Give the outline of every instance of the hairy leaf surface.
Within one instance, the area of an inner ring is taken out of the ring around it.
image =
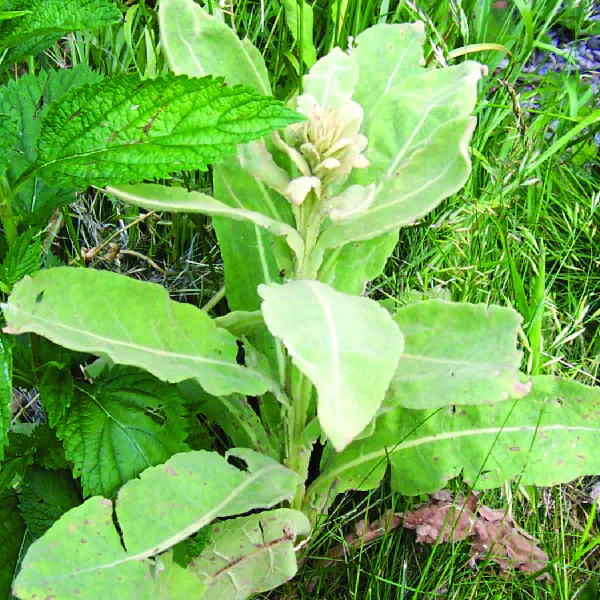
[[[141,80],[138,75],[127,74],[115,77],[75,90],[52,107],[45,121],[41,136],[38,167],[43,172],[78,186],[115,184],[135,182],[154,177],[165,177],[176,171],[200,169],[228,154],[233,154],[237,144],[259,138],[272,130],[302,119],[273,98],[259,95],[246,86],[224,87],[221,80],[208,77],[200,79],[169,75],[155,79]]]
[[[310,523],[304,514],[296,510],[279,509],[253,515],[236,518],[219,523],[213,528],[211,543],[198,558],[194,560],[190,568],[208,588],[209,596],[223,600],[244,600],[254,594],[272,589],[291,579],[296,573],[297,567],[294,549],[294,542],[298,536],[307,536],[310,532]]]
[[[282,340],[297,367],[315,384],[318,395],[318,415],[322,428],[338,451],[346,447],[369,423],[379,408],[402,351],[403,337],[388,313],[373,300],[342,294],[319,282],[303,280],[280,285],[260,286],[259,291],[264,300],[262,310],[268,327],[272,334]]]
[[[300,261],[304,253],[304,242],[296,230],[288,224],[269,217],[261,213],[243,208],[232,207],[203,193],[193,191],[189,192],[185,189],[148,184],[137,184],[137,185],[114,187],[110,186],[106,188],[107,192],[126,202],[151,210],[208,214],[212,216],[221,216],[237,221],[243,221],[252,223],[276,236],[283,236]]]
[[[36,54],[59,40],[61,36],[72,31],[95,29],[103,25],[114,23],[121,18],[121,13],[117,6],[109,0],[11,0],[3,7],[8,10],[25,12],[21,18],[0,22],[0,47],[12,47],[5,60],[9,62],[17,62],[30,55]]]
[[[54,594],[60,597],[73,597],[83,590],[88,600],[102,600],[108,597],[130,600],[149,597],[149,589],[160,582],[160,570],[155,571],[147,559],[168,549],[207,525],[215,519],[273,506],[293,496],[298,480],[296,474],[269,458],[242,448],[231,453],[246,462],[247,470],[242,472],[216,453],[200,451],[175,455],[165,464],[145,470],[139,478],[129,482],[120,490],[116,504],[116,520],[123,537],[124,549],[113,519],[113,502],[101,497],[94,497],[67,513],[41,538],[32,545],[23,562],[23,568],[15,582],[15,593],[24,600]]]
[[[249,395],[260,395],[275,385],[268,376],[237,364],[238,346],[234,337],[225,330],[218,329],[207,315],[196,307],[171,301],[165,289],[158,285],[139,281],[109,272],[61,267],[39,272],[18,282],[4,309],[8,325],[13,333],[35,332],[69,348],[109,356],[114,362],[143,368],[159,378],[174,383],[195,377],[209,393],[220,396],[237,392]]]
[[[522,318],[515,310],[502,307],[449,302],[442,300],[428,300],[400,308],[393,317],[405,339],[404,350],[392,380],[384,403],[386,407],[401,406],[418,409],[431,409],[454,404],[464,405],[486,403],[522,397],[528,393],[530,386],[521,383],[518,370],[522,361],[522,352],[517,349],[517,338]]]
[[[0,597],[10,599],[13,579],[15,577],[22,551],[26,543],[27,529],[18,507],[18,495],[12,490],[0,491]]]
[[[390,461],[393,488],[403,494],[414,495],[434,492],[444,487],[448,480],[461,474],[467,483],[477,489],[499,487],[506,481],[516,478],[524,485],[548,486],[569,481],[585,474],[597,473],[600,469],[600,456],[596,450],[600,432],[600,389],[548,376],[533,377],[533,390],[526,399],[476,406],[451,406],[432,411],[411,410],[399,407],[379,418],[373,436],[356,442],[339,454],[329,453],[322,467],[322,472],[309,491],[311,498],[315,499],[314,494],[327,494],[331,485],[333,495],[348,489],[371,489],[377,487]]]
[[[49,422],[50,427],[54,428],[57,424],[64,416],[68,409],[72,401],[74,389],[74,385],[73,378],[69,370],[60,368],[55,365],[49,365],[44,372],[40,385],[40,397]]]
[[[112,497],[121,486],[147,468],[164,462],[172,455],[188,448],[183,442],[186,433],[179,431],[185,424],[171,422],[169,427],[164,415],[164,407],[172,409],[183,402],[175,387],[160,381],[148,374],[134,369],[116,367],[90,385],[79,383],[75,386],[73,398],[63,418],[59,420],[57,428],[58,437],[63,441],[67,458],[73,463],[75,476],[80,476],[84,494]]]
[[[33,273],[40,269],[42,258],[41,238],[33,239],[35,229],[30,229],[20,235],[10,248],[7,254],[0,265],[0,287],[5,293],[9,293],[16,282],[17,282],[25,276]]]

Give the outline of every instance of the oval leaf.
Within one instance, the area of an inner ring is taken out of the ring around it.
[[[12,333],[34,332],[68,348],[108,356],[116,363],[143,368],[162,380],[175,383],[192,378],[197,379],[205,390],[216,396],[237,392],[248,395],[260,395],[275,386],[268,376],[237,364],[238,345],[235,338],[225,330],[217,328],[208,315],[196,307],[170,300],[166,290],[159,285],[135,280],[115,273],[84,269],[60,267],[38,272],[32,277],[27,277],[17,284],[7,303],[3,307],[9,328]]]
[[[442,300],[428,300],[400,308],[393,317],[404,336],[405,346],[384,403],[386,407],[402,406],[417,409],[430,409],[453,404],[479,404],[524,397],[532,385],[521,383],[518,370],[522,361],[522,352],[517,349],[517,338],[522,318],[515,310],[502,307],[449,302]]]
[[[263,301],[262,310],[268,327],[272,334],[282,340],[297,367],[315,384],[318,394],[318,417],[324,431],[338,451],[346,447],[369,423],[379,408],[402,351],[403,337],[387,311],[371,300],[340,293],[320,282],[304,280],[290,282],[284,285],[263,285],[258,288]]]

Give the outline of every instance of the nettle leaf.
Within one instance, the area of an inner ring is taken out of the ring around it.
[[[8,435],[8,446],[5,451],[4,458],[0,467],[0,494],[6,489],[11,487],[16,477],[21,477],[25,471],[29,464],[33,463],[33,457],[35,449],[30,436],[23,433],[18,433],[11,431]]]
[[[221,80],[208,77],[199,79],[169,74],[160,78],[141,80],[138,75],[130,74],[115,77],[75,90],[51,107],[42,130],[37,167],[41,172],[77,186],[128,183],[156,177],[165,177],[176,171],[201,169],[225,155],[234,153],[236,145],[262,136],[277,128],[300,121],[301,117],[272,98],[259,95],[246,86],[224,87]]]
[[[17,571],[23,548],[26,543],[27,528],[18,508],[18,495],[12,490],[0,491],[0,596],[7,599],[11,598],[12,583]]]
[[[47,415],[50,427],[54,428],[59,421],[63,418],[69,407],[73,398],[74,386],[73,378],[70,371],[58,367],[54,365],[49,365],[45,370],[40,385],[40,395],[44,409]]]
[[[0,332],[0,462],[4,457],[4,447],[8,441],[8,430],[11,424],[12,416],[12,372],[13,368],[12,355],[12,344],[8,337]]]
[[[375,432],[371,437],[354,443],[341,454],[330,453],[322,466],[322,473],[308,492],[315,501],[319,494],[327,495],[331,485],[333,495],[349,489],[371,489],[378,485],[389,463],[391,467],[393,489],[403,494],[412,495],[431,493],[443,488],[448,480],[461,474],[465,482],[477,489],[500,487],[507,481],[517,479],[523,485],[547,486],[570,481],[582,475],[596,473],[600,470],[600,455],[596,450],[600,432],[600,388],[547,376],[533,377],[532,391],[526,399],[475,406],[453,406],[431,411],[425,411],[397,408],[378,419]]]
[[[310,532],[310,524],[305,515],[298,511],[287,509],[279,509],[263,513],[236,518],[219,523],[213,528],[211,542],[201,555],[190,564],[190,569],[207,585],[210,597],[222,600],[244,600],[259,592],[272,589],[292,579],[297,571],[297,567],[294,549],[294,540],[299,536],[307,537]]]
[[[170,300],[166,290],[157,284],[142,282],[110,272],[61,267],[42,271],[19,282],[3,308],[9,328],[13,333],[35,332],[69,348],[110,357],[115,363],[140,367],[165,381],[175,383],[191,378],[197,379],[208,393],[219,396],[238,392],[247,395],[260,395],[273,388],[275,383],[260,370],[247,368],[237,364],[238,343],[236,339],[225,330],[217,328],[208,315],[196,307]],[[251,348],[246,345],[246,355],[250,356]]]
[[[465,405],[487,403],[523,397],[529,392],[531,385],[521,383],[518,370],[522,361],[522,352],[517,349],[517,338],[522,318],[515,310],[502,307],[449,302],[442,300],[428,300],[400,308],[393,317],[404,337],[404,350],[392,380],[384,403],[385,407],[401,406],[418,409],[430,409],[455,404]]]
[[[250,222],[276,236],[284,237],[288,245],[294,252],[299,261],[304,257],[304,243],[298,232],[292,226],[269,217],[261,213],[241,208],[234,208],[205,194],[193,191],[189,192],[183,188],[171,187],[149,184],[137,184],[137,185],[114,187],[110,186],[106,187],[107,192],[128,203],[151,210],[207,214],[211,216],[222,216],[233,220]]]
[[[171,68],[176,73],[196,77],[210,73],[216,76],[223,76],[230,85],[248,85],[267,95],[271,94],[267,70],[261,54],[248,40],[240,41],[230,27],[211,15],[193,0],[162,0],[159,9],[161,40]],[[229,219],[216,218],[212,222],[218,238],[224,265],[228,305],[234,311],[258,311],[262,302],[256,290],[259,284],[281,281],[280,272],[291,273],[292,255],[286,244],[255,224],[235,223]],[[233,155],[213,167],[213,184],[215,197],[233,208],[259,212],[279,222],[293,225],[293,216],[288,201],[249,173]],[[263,332],[254,334],[250,339],[257,349],[267,357],[282,385],[285,377],[285,357],[281,345],[263,328]],[[276,404],[271,412],[275,414],[280,411]]]
[[[82,503],[75,483],[69,471],[64,470],[54,471],[47,471],[36,466],[32,466],[27,469],[21,485],[19,496],[19,507],[24,520],[31,534],[36,538],[41,537],[61,515]]]
[[[20,235],[10,248],[0,267],[0,287],[5,293],[9,293],[16,282],[20,280],[26,275],[32,274],[40,269],[42,258],[42,247],[40,237],[34,239],[35,229],[30,229]]]
[[[74,475],[80,478],[85,496],[100,494],[112,497],[120,487],[148,467],[162,463],[175,453],[188,449],[179,435],[175,436],[167,426],[163,408],[181,404],[182,400],[175,387],[160,381],[148,374],[134,369],[117,366],[90,385],[79,382],[75,385],[72,399],[64,417],[58,421],[57,435],[63,442],[67,459],[74,464]]]
[[[261,93],[267,95],[271,94],[267,70],[261,54],[248,40],[240,41],[236,34],[224,22],[213,16],[193,0],[161,0],[159,11],[159,19],[161,42],[167,56],[172,71],[177,74],[184,74],[190,77],[203,77],[207,75],[222,76],[229,85],[243,84],[252,86]]]
[[[4,176],[10,157],[10,150],[15,143],[17,137],[19,124],[14,115],[0,114],[0,147],[3,151],[0,155],[0,175]]]
[[[7,62],[16,62],[26,57],[40,52],[57,41],[68,32],[91,29],[117,22],[121,17],[121,13],[117,6],[108,0],[10,0],[3,8],[12,11],[21,11],[22,18],[0,22],[0,47],[11,48],[7,56]]]
[[[242,471],[228,463],[227,459],[214,452],[197,451],[175,455],[163,465],[146,469],[139,478],[129,482],[119,491],[113,521],[113,502],[100,497],[94,497],[67,513],[40,539],[31,546],[23,562],[23,567],[15,583],[14,593],[23,600],[54,594],[58,597],[70,597],[85,589],[85,597],[91,600],[100,600],[110,596],[125,600],[150,597],[149,589],[161,584],[161,569],[154,569],[154,563],[146,559],[163,552],[206,526],[215,519],[248,512],[260,508],[269,508],[293,496],[298,482],[297,475],[272,459],[240,448],[227,454],[243,460],[248,470]]]
[[[262,311],[267,325],[272,334],[282,340],[295,365],[314,383],[318,394],[318,417],[324,432],[338,451],[342,450],[367,426],[378,410],[402,352],[404,338],[386,310],[370,299],[342,294],[319,282],[303,280],[280,285],[260,285],[259,292],[263,300]]]
[[[98,81],[102,78],[101,74],[94,72],[86,64],[80,64],[71,69],[22,75],[17,81],[10,80],[7,85],[0,88],[0,113],[6,113],[17,121],[18,134],[8,156],[7,180],[12,187],[17,180],[37,159],[38,143],[43,121],[51,104],[59,101],[68,90],[85,84]],[[56,186],[54,181],[37,176],[21,183],[14,201],[14,209],[24,217],[29,218],[41,211],[40,221],[55,207],[75,199],[74,188]]]

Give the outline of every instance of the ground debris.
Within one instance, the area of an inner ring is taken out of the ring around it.
[[[456,542],[471,537],[471,553],[473,565],[479,560],[489,559],[498,564],[501,572],[507,574],[512,568],[529,573],[535,573],[545,568],[549,561],[548,555],[539,547],[539,542],[518,525],[513,516],[503,509],[496,510],[483,505],[478,505],[478,497],[473,493],[466,499],[461,495],[455,496],[446,489],[432,495],[429,501],[415,510],[405,513],[403,526],[416,532],[418,542],[431,544],[451,541]],[[544,573],[537,579],[550,579],[549,573]]]

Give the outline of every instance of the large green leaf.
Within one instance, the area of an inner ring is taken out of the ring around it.
[[[225,23],[214,17],[192,0],[162,0],[159,11],[161,38],[171,68],[175,73],[197,78],[207,73],[223,77],[231,85],[243,84],[253,86],[262,93],[271,94],[267,71],[259,51],[247,40],[240,42],[236,35]],[[292,264],[291,254],[285,244],[257,225],[233,222],[229,219],[213,218],[213,225],[218,237],[225,270],[225,279],[229,308],[238,311],[258,311],[261,303],[256,289],[260,283],[281,282],[280,271],[288,273]],[[223,161],[213,168],[214,195],[219,200],[234,208],[260,212],[280,222],[292,224],[293,220],[289,202],[246,171],[235,157],[225,157]],[[265,330],[251,337],[252,342],[268,358],[282,385],[285,375],[284,352]],[[274,405],[272,413],[278,412]]]
[[[10,158],[10,150],[15,144],[17,137],[19,124],[14,115],[0,114],[0,147],[3,151],[0,155],[0,175],[4,177]]]
[[[119,491],[113,521],[113,502],[101,497],[94,497],[67,513],[40,539],[31,546],[23,562],[23,568],[15,583],[15,594],[24,600],[54,595],[65,598],[76,597],[82,590],[88,600],[100,600],[111,597],[127,600],[151,597],[148,587],[159,585],[162,569],[155,569],[147,559],[163,552],[207,525],[215,519],[248,512],[260,508],[268,508],[293,496],[298,480],[297,475],[266,456],[241,449],[229,453],[246,462],[247,471],[238,470],[217,453],[201,451],[176,454],[166,464],[144,470],[139,479],[131,480]]]
[[[259,95],[250,88],[241,86],[223,86],[222,80],[209,77],[199,79],[169,74],[160,78],[141,80],[139,76],[130,74],[114,77],[73,91],[51,107],[42,129],[37,168],[48,175],[79,186],[127,183],[155,177],[165,177],[175,171],[203,168],[227,154],[233,154],[237,144],[259,138],[273,130],[298,121],[302,118],[272,98]]]
[[[19,506],[21,513],[30,532],[35,538],[41,537],[52,525],[61,516],[69,510],[79,505],[81,501],[77,487],[69,471],[62,470],[56,471],[48,471],[36,466],[32,466],[27,469],[21,485],[19,497]]]
[[[224,22],[213,16],[193,0],[161,0],[159,11],[159,18],[161,42],[168,58],[171,69],[177,74],[183,74],[193,77],[203,77],[207,75],[222,76],[229,85],[241,84],[254,86],[261,94],[271,95],[267,69],[260,53],[247,39],[243,43]]]
[[[220,523],[213,528],[212,542],[193,563],[190,568],[207,586],[211,598],[222,600],[244,600],[254,594],[275,588],[289,580],[296,574],[297,566],[293,547],[296,537],[301,536],[307,537],[310,532],[310,524],[305,515],[298,511],[287,509],[280,509],[229,520]]]
[[[300,261],[304,254],[304,243],[296,229],[286,223],[271,218],[260,212],[230,206],[205,194],[193,191],[189,192],[181,187],[169,187],[152,184],[138,184],[134,185],[114,187],[110,186],[106,188],[107,192],[126,202],[151,210],[158,210],[174,212],[200,213],[212,216],[220,216],[237,221],[249,222],[270,232],[273,236],[283,236]]]
[[[313,6],[302,0],[281,0],[282,5],[285,7],[286,23],[292,35],[298,44],[302,49],[302,55],[304,63],[310,68],[316,61],[316,50],[313,40]]]
[[[0,462],[4,457],[4,447],[7,443],[8,433],[12,418],[12,352],[12,345],[10,340],[4,334],[0,333]]]
[[[449,479],[461,474],[467,483],[477,489],[498,487],[517,477],[523,485],[547,486],[569,481],[583,475],[600,472],[600,454],[596,451],[600,436],[600,389],[548,376],[533,377],[533,390],[526,399],[475,406],[453,406],[431,411],[412,410],[399,407],[379,418],[373,436],[353,443],[341,454],[330,453],[322,466],[322,474],[309,489],[309,500],[318,503],[329,493],[334,495],[349,489],[369,489],[377,486],[390,462],[393,488],[400,493],[414,495],[434,492],[444,487]]]
[[[210,394],[220,396],[237,392],[247,395],[260,395],[275,386],[269,376],[237,364],[238,343],[232,335],[216,326],[207,315],[196,307],[171,301],[165,289],[158,285],[139,281],[110,272],[62,267],[41,271],[19,282],[3,308],[10,330],[15,333],[35,332],[69,348],[109,356],[114,362],[143,368],[162,380],[174,383],[195,377]],[[246,346],[246,355],[251,356],[251,348]]]
[[[37,160],[38,144],[43,121],[51,104],[59,102],[66,92],[87,83],[96,83],[103,76],[91,70],[86,64],[82,63],[71,69],[22,75],[18,80],[11,80],[0,89],[0,112],[8,114],[17,121],[18,134],[7,158],[8,164],[7,178],[11,186],[15,183],[19,176]],[[37,176],[26,181],[21,185],[14,200],[14,210],[29,219],[38,212],[40,220],[47,219],[52,209],[60,204],[73,201],[75,197],[74,188],[67,186],[57,186],[53,181]]]
[[[10,0],[3,8],[12,11],[22,11],[26,12],[21,18],[0,22],[0,47],[12,47],[5,60],[9,62],[16,62],[41,51],[55,42],[68,32],[87,29],[92,29],[118,21],[121,17],[121,13],[117,6],[108,0]]]
[[[502,307],[449,302],[442,300],[428,300],[400,308],[393,317],[404,337],[404,350],[390,385],[385,402],[386,407],[400,405],[408,408],[429,409],[455,404],[465,405],[487,403],[523,397],[529,392],[530,384],[521,384],[518,371],[522,361],[522,352],[517,349],[517,338],[522,318],[515,310]]]
[[[284,285],[262,285],[258,290],[264,300],[262,308],[266,324],[273,335],[282,340],[295,364],[315,385],[318,395],[318,416],[323,430],[338,451],[346,447],[370,422],[379,408],[402,351],[403,337],[387,311],[370,299],[343,294],[320,282],[304,280],[290,282]]]
[[[73,398],[63,418],[58,421],[57,435],[63,442],[67,459],[74,464],[74,476],[80,476],[84,494],[112,497],[122,485],[147,468],[164,462],[172,455],[187,449],[185,443],[185,422],[182,417],[178,419],[175,408],[183,403],[175,386],[164,383],[148,374],[131,368],[116,367],[90,385],[79,383],[75,386]],[[167,410],[173,415],[171,419],[181,421],[168,423]]]

